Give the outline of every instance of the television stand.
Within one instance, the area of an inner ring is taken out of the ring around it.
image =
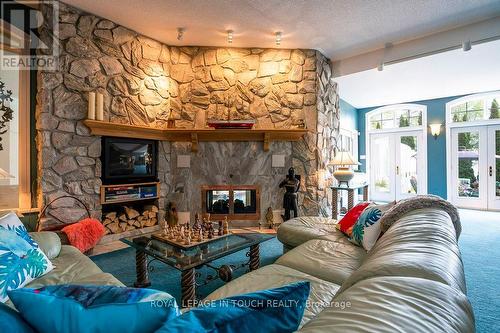
[[[132,202],[147,200],[158,199],[160,191],[160,182],[145,182],[147,183],[123,184],[101,185],[100,190],[100,197],[101,205],[115,204],[119,203]]]

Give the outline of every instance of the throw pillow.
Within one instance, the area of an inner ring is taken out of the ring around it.
[[[37,278],[47,273],[53,269],[53,265],[47,257],[41,250],[38,245],[29,234],[25,227],[15,213],[10,213],[0,218],[0,302],[6,302],[8,299],[7,291],[20,288]]]
[[[353,243],[364,248],[368,251],[372,248],[379,237],[381,233],[381,227],[379,222],[384,213],[395,205],[395,201],[384,205],[379,205],[373,204],[367,207],[360,216],[352,229],[352,234],[349,240]]]
[[[64,227],[61,231],[65,233],[71,245],[79,249],[83,253],[93,248],[100,240],[105,233],[105,229],[102,223],[96,219],[90,218],[86,218],[76,223]]]
[[[339,228],[340,231],[349,236],[353,226],[355,224],[359,217],[365,209],[370,203],[368,202],[363,202],[358,204],[354,207],[349,210],[344,217],[340,220],[338,224]]]
[[[262,331],[267,333],[280,332],[295,332],[300,325],[310,290],[310,282],[299,282],[278,288],[240,295],[214,301],[189,311],[174,319],[165,323],[156,333],[181,333],[185,332],[196,333],[214,332],[223,333],[251,333]]]
[[[6,305],[0,302],[0,332],[13,333],[36,333],[24,320],[18,312]]]
[[[54,285],[35,289],[27,288],[9,291],[10,298],[25,320],[41,333],[66,332],[90,333],[95,332],[118,333],[133,333],[154,332],[166,321],[178,316],[179,312],[175,299],[170,294],[150,289],[141,289],[111,286]],[[36,303],[36,312],[32,307]]]

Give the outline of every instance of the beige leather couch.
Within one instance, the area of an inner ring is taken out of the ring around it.
[[[41,249],[51,261],[55,267],[52,271],[26,285],[27,288],[39,288],[47,285],[68,284],[114,285],[119,286],[125,286],[112,275],[108,273],[104,273],[93,261],[74,247],[69,245],[62,245],[59,236],[53,232],[34,232],[30,234],[34,240],[38,243]],[[9,300],[6,305],[13,306]]]
[[[420,209],[407,214],[394,223],[369,252],[350,243],[345,236],[335,229],[335,221],[325,218],[297,218],[284,223],[278,231],[278,238],[288,251],[273,264],[259,269],[232,281],[209,295],[206,299],[218,299],[237,294],[281,286],[292,282],[304,280],[311,282],[311,292],[299,332],[475,332],[474,314],[467,298],[463,267],[454,227],[447,213],[438,209]],[[262,323],[262,333],[266,324]]]

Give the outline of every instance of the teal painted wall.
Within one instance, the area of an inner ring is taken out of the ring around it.
[[[436,140],[427,130],[427,153],[428,193],[438,195],[444,198],[447,196],[446,179],[447,174],[446,165],[446,140],[444,128],[443,127],[441,133]],[[427,106],[427,124],[438,123],[445,124],[446,112],[446,103],[462,96],[449,97],[436,99],[408,102],[409,103],[419,104]],[[359,154],[364,155],[366,151],[365,146],[366,139],[365,114],[379,107],[363,108],[357,110],[358,118],[358,131],[360,132],[359,143]],[[362,164],[360,169],[366,171],[366,165],[365,160],[359,160]]]
[[[345,129],[358,130],[358,110],[350,104],[344,100],[340,99],[339,103],[340,109],[340,123],[341,127]]]

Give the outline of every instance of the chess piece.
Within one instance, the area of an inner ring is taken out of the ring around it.
[[[271,207],[270,206],[267,210],[265,217],[268,225],[269,229],[273,229],[274,227],[274,221],[273,212]]]
[[[199,238],[198,236],[199,242],[202,242],[204,240],[203,233],[202,229],[200,229],[199,232]]]
[[[214,235],[214,229],[212,224],[209,224],[208,231],[208,239],[212,239]]]
[[[195,215],[195,221],[193,225],[193,229],[196,230],[200,228],[201,226],[200,217],[199,219],[199,215],[197,212]]]
[[[191,243],[191,232],[188,232],[188,233],[184,240],[184,244],[186,245],[190,245]]]
[[[228,219],[226,215],[223,225],[223,233],[224,235],[228,234],[229,230],[228,232]]]
[[[220,221],[218,223],[218,236],[222,236],[223,234],[223,223],[224,222]]]

